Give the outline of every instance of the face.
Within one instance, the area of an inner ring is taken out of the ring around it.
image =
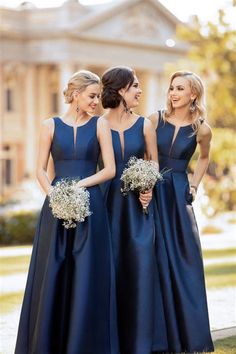
[[[197,97],[193,93],[190,86],[190,83],[187,78],[183,77],[178,77],[174,78],[169,88],[168,94],[173,108],[181,108],[192,105],[191,104],[191,102]]]
[[[139,101],[142,91],[138,80],[136,76],[135,75],[133,84],[128,88],[122,89],[120,92],[126,102],[128,108],[133,108],[138,106],[139,105]]]
[[[101,90],[101,88],[99,84],[92,84],[88,86],[87,86],[85,90],[77,94],[77,102],[80,109],[80,110],[93,114],[99,102]]]

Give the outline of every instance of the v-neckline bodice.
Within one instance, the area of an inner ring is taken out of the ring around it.
[[[71,125],[66,123],[61,117],[58,117],[59,121],[64,125],[69,128],[73,129],[73,145],[74,153],[76,152],[76,148],[77,138],[78,133],[77,133],[79,129],[85,127],[92,121],[94,117],[91,117],[87,122],[82,125],[74,126]]]
[[[129,131],[133,129],[140,120],[143,117],[139,116],[135,122],[128,128],[120,132],[121,131],[116,130],[111,128],[111,131],[118,135],[119,139],[120,148],[121,152],[122,161],[125,161],[125,134],[129,132]]]

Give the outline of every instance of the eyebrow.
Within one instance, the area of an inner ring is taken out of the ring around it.
[[[186,87],[183,85],[176,85],[177,89],[179,87]],[[173,87],[175,85],[171,84],[170,87]]]

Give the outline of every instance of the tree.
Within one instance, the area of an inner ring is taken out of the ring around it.
[[[225,20],[225,13],[222,8],[218,13],[218,18],[217,23],[209,22],[205,25],[201,23],[198,17],[193,17],[190,25],[186,27],[182,25],[177,29],[178,36],[183,40],[187,41],[191,44],[191,48],[189,54],[190,59],[197,63],[199,72],[205,80],[207,88],[207,107],[209,119],[213,126],[218,127],[228,127],[236,130],[236,91],[235,87],[236,83],[236,30],[231,27]],[[232,8],[236,6],[236,0],[232,0]]]

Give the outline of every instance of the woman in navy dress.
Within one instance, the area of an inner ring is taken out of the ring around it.
[[[150,118],[155,126],[157,135],[160,169],[167,167],[171,169],[164,177],[164,181],[158,184],[155,195],[163,233],[158,232],[156,245],[158,265],[161,281],[161,292],[164,305],[165,325],[160,329],[166,342],[164,352],[169,353],[186,352],[190,353],[214,351],[210,333],[204,277],[204,273],[199,235],[193,209],[192,202],[195,198],[198,186],[208,166],[211,135],[211,129],[204,119],[205,113],[203,104],[204,92],[204,87],[199,77],[193,73],[180,71],[173,74],[170,80],[167,102],[167,110],[153,114]],[[188,178],[186,170],[197,145],[199,146],[199,157],[190,184]]]
[[[155,323],[156,277],[155,240],[153,210],[152,201],[149,205],[149,215],[143,215],[142,206],[147,206],[152,196],[151,192],[141,195],[131,191],[126,197],[121,194],[121,175],[130,157],[144,158],[145,153],[148,158],[157,159],[156,138],[150,121],[133,113],[131,109],[138,105],[141,92],[138,80],[133,71],[126,67],[115,67],[107,70],[102,77],[102,103],[104,108],[109,108],[104,117],[111,127],[116,166],[116,175],[112,180],[105,183],[104,190],[112,236],[112,241],[116,276],[118,329],[120,349],[121,354],[150,354],[155,345]]]
[[[105,119],[92,116],[99,101],[100,93],[100,80],[98,76],[88,71],[81,71],[74,74],[70,79],[64,93],[66,103],[70,104],[69,109],[62,118],[57,117],[43,121],[40,138],[39,153],[37,168],[37,179],[47,195],[52,187],[49,181],[46,171],[50,152],[54,161],[55,175],[52,185],[63,178],[80,178],[79,185],[87,188],[90,194],[90,208],[93,214],[83,222],[77,224],[76,228],[67,229],[62,225],[63,221],[55,218],[49,206],[49,200],[46,196],[39,220],[34,241],[33,250],[19,325],[15,354],[118,354],[116,335],[116,327],[114,291],[112,276],[111,244],[107,218],[104,201],[98,184],[112,178],[115,173],[115,165],[111,134],[108,124]],[[98,158],[101,151],[104,167],[100,172],[96,173]]]

